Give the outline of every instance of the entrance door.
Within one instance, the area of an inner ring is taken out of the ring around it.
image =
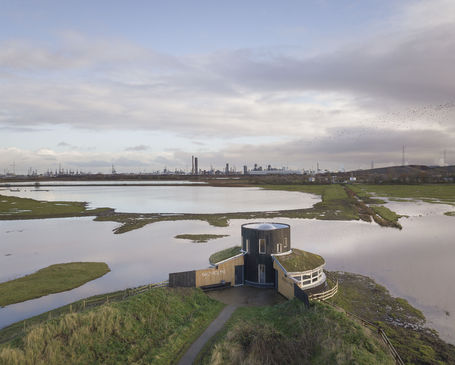
[[[258,282],[261,283],[265,283],[266,281],[265,265],[263,264],[259,264],[258,267]]]
[[[235,286],[242,285],[243,285],[243,275],[244,271],[242,270],[244,269],[243,265],[239,265],[235,266]]]

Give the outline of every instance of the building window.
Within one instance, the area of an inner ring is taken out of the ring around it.
[[[283,246],[285,247],[289,246],[288,245],[287,237],[284,238],[284,242]]]
[[[245,252],[249,252],[249,239],[246,239],[245,242]]]
[[[282,251],[282,245],[281,243],[277,243],[277,245],[276,249],[277,253],[281,253]]]
[[[259,239],[259,253],[261,254],[265,254],[266,252],[266,246],[265,239]]]

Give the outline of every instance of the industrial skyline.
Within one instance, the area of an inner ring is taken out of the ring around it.
[[[223,170],[226,162],[241,169],[243,165],[255,162],[263,166],[286,166],[290,169],[316,169],[317,162],[329,170],[349,170],[379,167],[403,164],[403,144],[407,164],[443,165],[455,163],[455,75],[452,56],[455,52],[455,2],[448,0],[375,0],[366,2],[314,1],[232,1],[220,4],[201,0],[126,3],[101,0],[91,3],[76,1],[39,0],[30,4],[19,1],[3,2],[0,14],[0,170],[26,174],[29,169],[43,171],[58,169],[59,164],[70,170],[110,173],[113,163],[118,171],[140,172],[167,169],[190,171],[191,156],[199,156],[199,167],[209,171],[211,165]]]

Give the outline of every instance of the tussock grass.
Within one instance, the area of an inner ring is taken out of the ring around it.
[[[4,306],[36,298],[50,294],[70,290],[80,286],[87,282],[103,276],[111,270],[106,263],[94,262],[74,262],[72,263],[56,264],[42,269],[34,273],[11,281],[0,283],[0,306]]]
[[[158,288],[123,301],[106,305],[81,313],[68,314],[40,325],[32,329],[20,340],[0,348],[0,364],[99,364],[103,363],[110,364],[167,364],[174,363],[217,315],[224,305],[208,297],[200,290],[184,288],[175,289],[165,288]]]
[[[229,321],[225,331],[202,359],[202,363],[207,364],[327,364],[394,364],[394,361],[376,337],[352,321],[343,314],[324,304],[316,303],[310,309],[306,309],[301,301],[295,300],[270,307],[244,307],[237,310]]]

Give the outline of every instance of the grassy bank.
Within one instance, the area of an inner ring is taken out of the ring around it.
[[[343,314],[326,305],[315,303],[310,309],[306,309],[302,302],[295,300],[273,306],[257,307],[242,307],[236,310],[224,329],[200,355],[200,362],[204,364],[357,364],[373,365],[378,364],[395,364],[380,341],[371,333],[352,321]]]
[[[173,238],[179,239],[190,240],[194,243],[206,243],[210,240],[212,240],[229,236],[229,235],[209,234],[181,234],[176,236]]]
[[[83,202],[62,202],[58,201],[54,202],[46,201],[40,201],[32,199],[10,196],[0,195],[0,220],[38,219],[47,218],[73,217],[88,216],[92,216],[109,213],[113,210],[108,208],[87,209],[87,203]]]
[[[455,364],[455,347],[442,341],[436,332],[425,327],[425,319],[422,313],[413,307],[404,299],[391,297],[386,288],[377,284],[371,278],[355,274],[338,272],[333,273],[339,282],[339,292],[330,301],[346,310],[382,327],[404,361],[410,364]]]
[[[241,253],[241,247],[239,246],[233,246],[235,247],[228,248],[224,250],[217,252],[213,254],[209,257],[209,261],[212,265],[213,264],[220,262],[229,258],[237,255]]]
[[[188,347],[217,315],[224,305],[206,296],[201,290],[182,288],[178,289],[158,288],[117,303],[112,303],[80,313],[67,314],[56,319],[52,319],[29,330],[25,336],[0,347],[0,363],[11,364],[53,364],[76,363],[84,364],[95,363],[145,363],[166,364],[175,363]]]
[[[398,221],[401,216],[392,211],[388,208],[384,206],[374,206],[374,205],[370,207],[374,210],[374,212],[384,219],[390,222],[398,223]]]
[[[50,294],[66,291],[80,286],[89,281],[93,280],[106,274],[110,270],[107,264],[98,262],[72,262],[74,263],[56,264],[42,269],[34,273],[11,281],[0,283],[0,306],[4,306],[36,298]]]

